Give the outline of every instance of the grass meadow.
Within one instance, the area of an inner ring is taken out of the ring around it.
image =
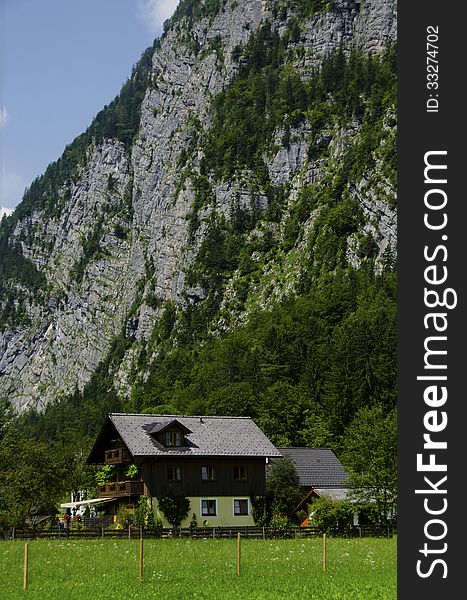
[[[144,540],[143,582],[139,578],[139,540],[36,540],[28,542],[29,568],[27,591],[23,592],[24,541],[0,542],[0,600],[11,600],[27,598],[37,600],[115,600],[150,599],[191,600],[195,599],[220,600],[396,600],[396,538],[388,539],[361,538],[357,539],[329,538],[327,545],[326,573],[322,569],[323,548],[322,539],[271,540],[241,540],[241,575],[236,575],[237,540],[196,540],[186,539]]]

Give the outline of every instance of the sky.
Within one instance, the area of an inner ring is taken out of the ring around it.
[[[24,190],[36,177],[44,172],[48,164],[58,159],[67,144],[86,129],[96,114],[117,95],[143,52],[161,33],[164,20],[172,15],[179,0],[0,0],[0,206],[14,208],[21,200]]]

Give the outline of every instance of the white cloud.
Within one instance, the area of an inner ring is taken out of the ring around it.
[[[0,127],[4,126],[7,123],[8,119],[8,115],[7,110],[5,106],[1,106],[3,107],[0,107]]]
[[[138,0],[138,12],[140,16],[154,34],[160,34],[163,28],[163,24],[165,20],[172,16],[173,13],[179,2],[179,0]]]

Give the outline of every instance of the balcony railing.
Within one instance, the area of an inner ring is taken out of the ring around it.
[[[114,498],[128,496],[139,496],[144,494],[143,485],[144,487],[143,481],[125,481],[123,482],[109,482],[103,485],[100,485],[98,489],[98,498]]]
[[[116,464],[131,463],[132,459],[130,454],[128,450],[123,448],[117,449],[105,450],[105,464]]]

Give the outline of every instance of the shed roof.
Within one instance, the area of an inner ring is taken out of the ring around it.
[[[347,488],[347,474],[344,468],[330,448],[322,448],[295,447],[293,448],[278,448],[281,454],[290,458],[295,465],[299,478],[301,487],[311,487],[321,492],[327,489],[332,490]]]
[[[249,417],[186,416],[170,415],[143,414],[110,413],[107,422],[111,422],[132,455],[141,457],[172,456],[212,456],[281,457],[280,453],[265,435]],[[175,419],[190,432],[185,434],[185,447],[175,447],[167,448],[162,446],[150,433],[159,430],[158,424],[163,424],[162,427]]]

